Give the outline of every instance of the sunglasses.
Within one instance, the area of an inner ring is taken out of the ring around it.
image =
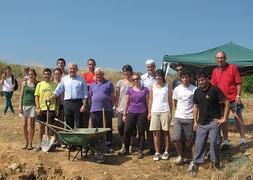
[[[140,79],[138,78],[135,78],[131,80],[135,81],[138,81]]]

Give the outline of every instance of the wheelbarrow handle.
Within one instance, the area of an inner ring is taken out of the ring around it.
[[[59,122],[64,125],[71,130],[72,130],[72,128],[64,122],[58,119],[59,118],[55,118],[54,117],[55,121]]]
[[[68,132],[74,133],[78,133],[75,131],[74,131],[62,128],[63,127],[54,126],[56,125],[47,124],[49,128],[53,128],[61,130]]]

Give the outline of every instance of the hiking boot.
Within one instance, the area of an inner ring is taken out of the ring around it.
[[[228,151],[230,149],[230,145],[228,144],[223,144],[221,148],[221,151]]]
[[[175,164],[180,165],[183,163],[183,160],[182,156],[178,156],[176,160],[175,159]]]
[[[215,163],[212,163],[212,167],[216,170],[221,171],[221,167],[219,162]]]
[[[143,159],[144,157],[143,152],[141,151],[138,152],[138,157],[136,158],[140,159]]]
[[[32,150],[33,148],[31,143],[29,143],[27,149],[28,150]]]
[[[169,153],[168,152],[164,152],[161,158],[163,160],[168,160],[169,158]]]
[[[245,142],[241,142],[239,146],[240,146],[240,150],[242,150],[248,147],[247,143]]]
[[[159,153],[155,153],[153,157],[154,162],[155,161],[159,161],[160,159],[160,154]]]

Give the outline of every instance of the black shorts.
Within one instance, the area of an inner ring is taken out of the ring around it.
[[[47,121],[47,111],[42,111],[40,115],[37,115],[37,119],[40,121],[45,122]],[[50,124],[54,124],[55,112],[56,111],[49,111],[48,119],[48,123]]]

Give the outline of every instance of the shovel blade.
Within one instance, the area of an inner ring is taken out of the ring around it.
[[[50,142],[48,136],[44,134],[42,138],[41,144],[41,148],[43,152],[47,152],[50,148]]]

